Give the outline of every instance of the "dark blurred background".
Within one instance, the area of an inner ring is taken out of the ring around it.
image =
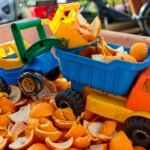
[[[80,11],[86,19],[90,22],[96,17],[94,16],[99,16],[101,20],[103,27],[103,29],[117,31],[127,33],[145,35],[149,36],[150,34],[150,1],[148,0],[78,0],[25,0],[0,0],[0,24],[2,24],[21,19],[34,17],[47,18],[52,19],[57,9],[59,3],[66,3],[78,1],[81,5]]]

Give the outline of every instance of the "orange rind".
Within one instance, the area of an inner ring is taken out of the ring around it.
[[[56,117],[52,116],[53,121],[55,126],[61,129],[68,129],[73,125],[74,121],[69,121],[57,119]]]
[[[102,124],[103,123],[97,122],[92,122],[88,124],[87,127],[88,132],[94,137],[97,137],[101,128]]]
[[[14,113],[9,115],[9,118],[14,122],[22,122],[20,121],[27,122],[28,121],[30,114],[30,104],[27,105],[22,107],[20,107],[19,111],[18,111]]]
[[[77,118],[76,117],[73,112],[73,110],[69,107],[62,109],[63,116],[65,117],[65,120],[72,121],[73,121]]]
[[[27,124],[26,128],[31,131],[32,130],[34,130],[39,127],[39,123],[40,124],[38,119],[34,118],[29,118],[27,122]]]
[[[46,140],[45,141],[48,147],[53,150],[60,149],[58,150],[63,150],[68,149],[72,146],[73,142],[73,137],[71,137],[71,138],[64,142],[60,143],[54,143],[54,142],[49,139],[51,138],[46,138]]]
[[[71,86],[71,82],[66,80],[65,78],[60,77],[58,78],[53,82],[56,84],[57,90],[58,91],[64,90],[70,88]]]
[[[73,145],[72,146],[76,148],[84,149],[88,147],[90,145],[90,141],[91,141],[89,137],[87,136],[83,136],[85,137],[79,137],[75,139],[74,140]]]
[[[123,131],[120,131],[116,133],[112,138],[109,144],[109,149],[112,150],[122,150],[120,149],[127,150],[134,150],[132,146],[131,142]]]
[[[10,131],[11,137],[11,142],[14,142],[21,133],[25,131],[26,127],[26,125],[22,122],[16,122],[12,127]]]
[[[44,102],[42,102],[37,104],[31,109],[30,116],[30,117],[35,118],[40,118],[45,117],[52,116],[55,110],[53,106],[51,104]]]
[[[10,112],[12,113],[16,111],[15,103],[14,105],[13,102],[5,96],[3,96],[0,98],[0,102],[1,114],[4,114]]]
[[[11,120],[8,115],[10,114],[8,113],[6,114],[0,115],[0,126],[3,127],[7,127],[11,122]]]
[[[10,86],[11,90],[11,91],[9,95],[10,100],[15,104],[21,99],[21,91],[19,87],[14,85],[12,85]]]
[[[62,132],[58,130],[53,132],[47,132],[42,130],[38,128],[35,129],[35,134],[39,140],[44,141],[46,137],[47,139],[47,137],[50,138],[51,141],[56,141],[61,137],[63,133]]]
[[[39,126],[39,129],[47,132],[51,132],[58,131],[58,129],[53,125],[52,121],[50,121],[44,124],[40,124]]]
[[[83,119],[89,121],[93,119],[94,115],[93,113],[87,110],[85,110],[84,114]]]
[[[63,114],[63,112],[61,108],[59,108],[54,112],[53,116],[57,118],[58,119],[62,120],[66,120]]]
[[[26,149],[29,150],[50,150],[45,144],[41,143],[36,143],[32,144],[29,148]]]
[[[14,142],[9,144],[9,148],[15,150],[25,149],[29,146],[31,146],[29,145],[33,142],[34,136],[34,131],[31,131],[30,136],[29,137],[21,136],[23,137],[18,137]]]
[[[108,148],[108,144],[96,144],[94,145],[90,145],[90,146],[89,150],[110,150]],[[115,149],[114,148],[114,150],[115,150]]]
[[[109,121],[105,121],[104,124],[103,122],[101,127],[99,133],[107,136],[112,136],[116,133],[116,129],[117,123],[116,121],[110,121],[112,120]]]
[[[4,138],[0,136],[0,150],[4,150],[7,145],[9,139],[7,138],[8,137]]]
[[[81,137],[86,135],[86,128],[85,130],[84,125],[83,127],[80,123],[74,122],[72,126],[66,134],[65,137],[67,139],[72,138],[70,137],[76,138]]]

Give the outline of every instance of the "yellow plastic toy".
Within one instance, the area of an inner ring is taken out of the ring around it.
[[[0,61],[1,67],[8,70],[9,69],[19,68],[23,66],[23,65],[20,58],[19,59],[19,54],[16,46],[15,41],[11,41],[6,43],[0,44]],[[24,41],[26,47],[28,47],[31,45],[28,42]],[[13,56],[16,55],[16,57]],[[5,59],[6,58],[8,59]]]
[[[92,43],[88,43],[80,33],[76,30],[75,29],[70,23],[77,21],[77,12],[78,12],[80,7],[80,3],[76,2],[75,3],[65,4],[60,4],[52,21],[48,20],[49,19],[45,19],[41,22],[44,23],[42,24],[49,23],[49,26],[55,36],[59,38],[64,38],[69,41],[67,47],[70,48],[78,47],[90,44]],[[67,17],[66,15],[67,13]]]

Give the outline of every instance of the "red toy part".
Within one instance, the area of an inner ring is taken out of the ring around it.
[[[39,6],[29,7],[30,12],[31,12],[33,17],[34,17],[43,18],[41,19],[47,18],[51,20],[52,20],[55,14],[56,8],[57,10],[57,5],[55,4],[51,4],[47,5],[43,6],[45,5],[41,6]]]
[[[140,76],[138,80],[132,89],[132,90],[129,96],[128,100],[126,104],[126,107],[132,110],[139,111],[143,111],[150,112],[150,67],[148,67]]]

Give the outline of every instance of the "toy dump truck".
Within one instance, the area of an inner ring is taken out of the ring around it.
[[[52,54],[50,50],[53,46],[64,47],[66,42],[62,39],[52,38],[47,38],[45,32],[44,28],[41,24],[41,19],[32,19],[34,20],[22,21],[16,23],[12,23],[11,28],[14,38],[15,41],[12,41],[8,43],[1,44],[0,47],[1,52],[0,53],[0,91],[3,92],[9,92],[9,84],[15,84],[19,83],[19,85],[24,94],[30,95],[34,95],[41,91],[43,87],[43,82],[42,75],[43,75],[48,79],[52,80],[56,79],[59,75],[60,72],[59,67],[59,62],[57,58]],[[31,45],[25,41],[23,39],[21,32],[21,30],[29,28],[33,28],[31,27],[35,27],[37,30],[40,40],[35,43]]]
[[[82,92],[83,86],[87,86],[83,91],[83,96],[86,97],[86,102],[85,109],[86,109],[94,113],[107,118],[116,120],[120,122],[124,123],[124,129],[129,138],[134,142],[134,144],[145,146],[150,145],[150,102],[149,104],[150,96],[150,53],[144,62],[137,63],[133,63],[117,60],[107,63],[94,60],[90,58],[79,56],[78,53],[84,48],[82,47],[72,49],[56,49],[56,54],[60,59],[62,69],[62,73],[67,79],[72,81],[72,89],[68,89],[59,93],[56,97],[56,102],[58,107],[66,107],[68,106],[72,108],[76,115],[76,116],[80,115],[83,110],[84,106],[84,102],[81,97],[77,92]],[[119,46],[111,44],[110,47],[116,48]],[[126,97],[118,96],[112,96],[115,95],[126,95]],[[129,48],[125,47],[125,51],[129,51]]]

